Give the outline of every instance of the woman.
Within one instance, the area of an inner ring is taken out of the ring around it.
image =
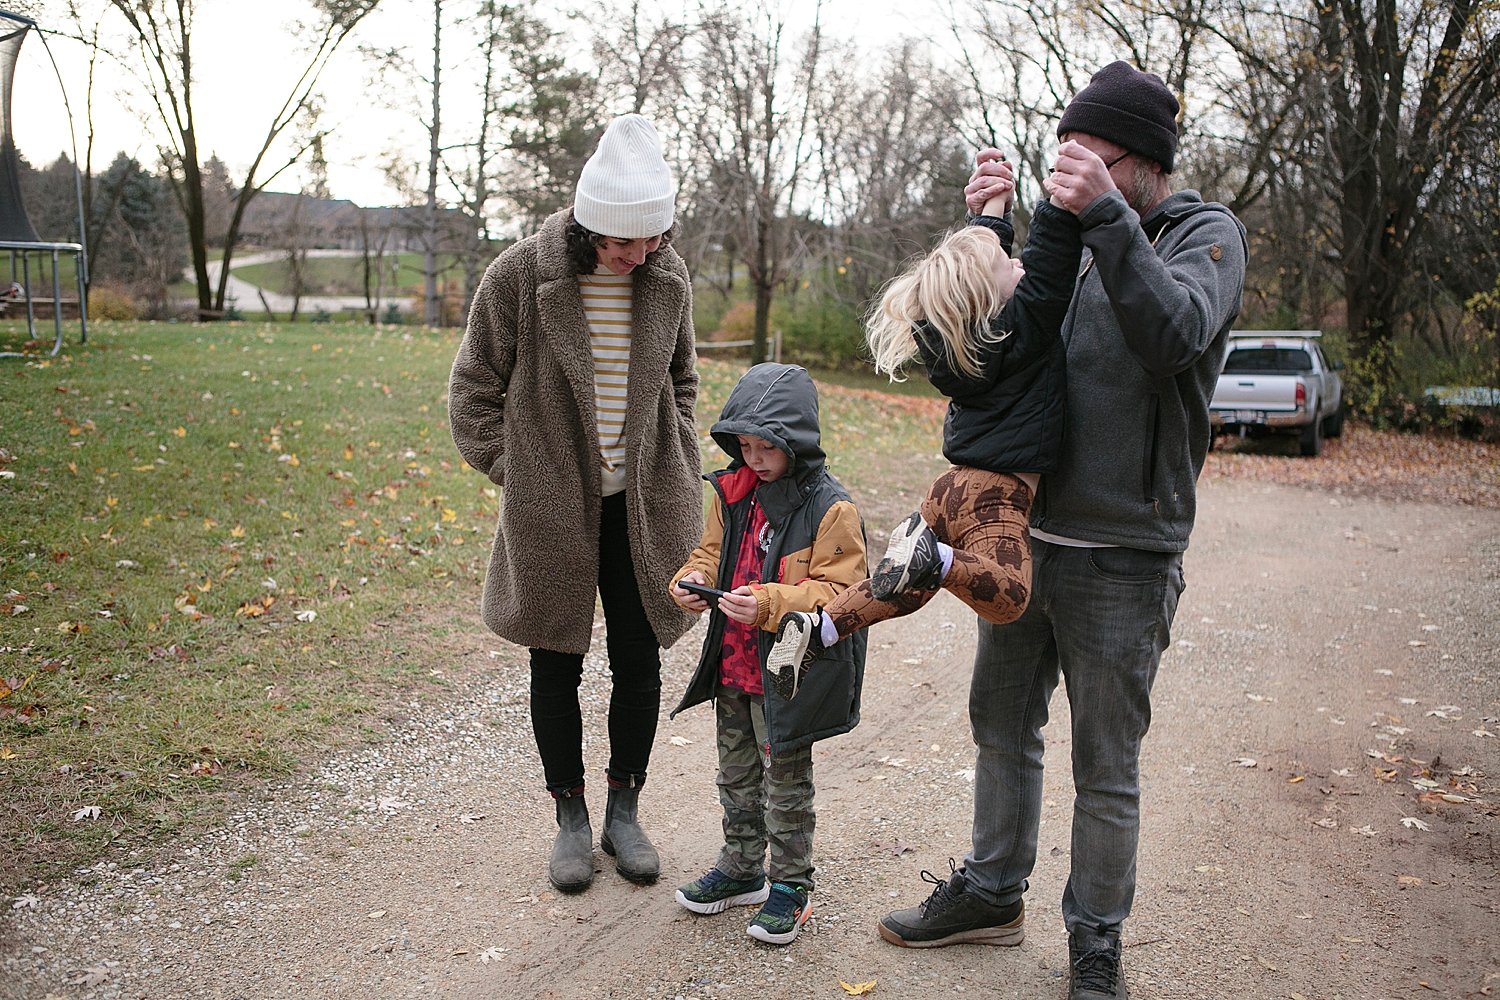
[[[573,207],[548,217],[538,232],[509,248],[489,267],[475,296],[466,333],[449,378],[451,434],[465,460],[502,488],[498,523],[482,599],[483,620],[496,634],[530,649],[532,727],[560,829],[549,860],[549,879],[560,891],[582,891],[593,879],[592,833],[585,801],[579,685],[592,634],[596,592],[602,601],[612,686],[608,722],[608,796],[600,844],[628,880],[653,882],[661,870],[657,852],[636,818],[659,713],[661,652],[691,627],[693,617],[670,600],[668,585],[702,533],[701,463],[694,414],[697,387],[689,275],[682,260],[671,247],[675,186],[653,126],[638,114],[614,119],[580,174]]]

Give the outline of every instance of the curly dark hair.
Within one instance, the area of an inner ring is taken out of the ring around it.
[[[588,274],[594,271],[598,263],[597,248],[606,236],[594,232],[581,225],[570,211],[565,229],[565,234],[568,255],[578,274]],[[675,220],[673,226],[661,236],[661,241],[657,250],[669,247],[677,231]]]

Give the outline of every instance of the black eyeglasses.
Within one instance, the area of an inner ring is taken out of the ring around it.
[[[1127,150],[1115,158],[1105,163],[1106,170],[1112,169],[1116,165],[1123,161],[1126,158],[1132,154]],[[1056,172],[1054,168],[1050,168],[1049,174]]]

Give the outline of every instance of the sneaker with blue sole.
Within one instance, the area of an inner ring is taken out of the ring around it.
[[[772,881],[769,897],[756,917],[747,928],[747,935],[768,944],[786,945],[795,940],[803,926],[811,916],[812,906],[809,891],[805,887]]]
[[[769,898],[771,889],[764,875],[759,875],[752,879],[744,880],[732,878],[715,867],[699,878],[682,886],[676,891],[675,898],[678,903],[693,912],[704,915],[718,914],[731,906],[762,904]]]

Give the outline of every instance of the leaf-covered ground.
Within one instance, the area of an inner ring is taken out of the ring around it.
[[[1331,491],[1335,493],[1389,499],[1494,508],[1500,507],[1500,446],[1456,438],[1377,431],[1355,424],[1347,424],[1342,438],[1325,440],[1322,453],[1315,458],[1299,457],[1292,436],[1245,441],[1221,437],[1208,459],[1204,475],[1217,478],[1242,478]]]

